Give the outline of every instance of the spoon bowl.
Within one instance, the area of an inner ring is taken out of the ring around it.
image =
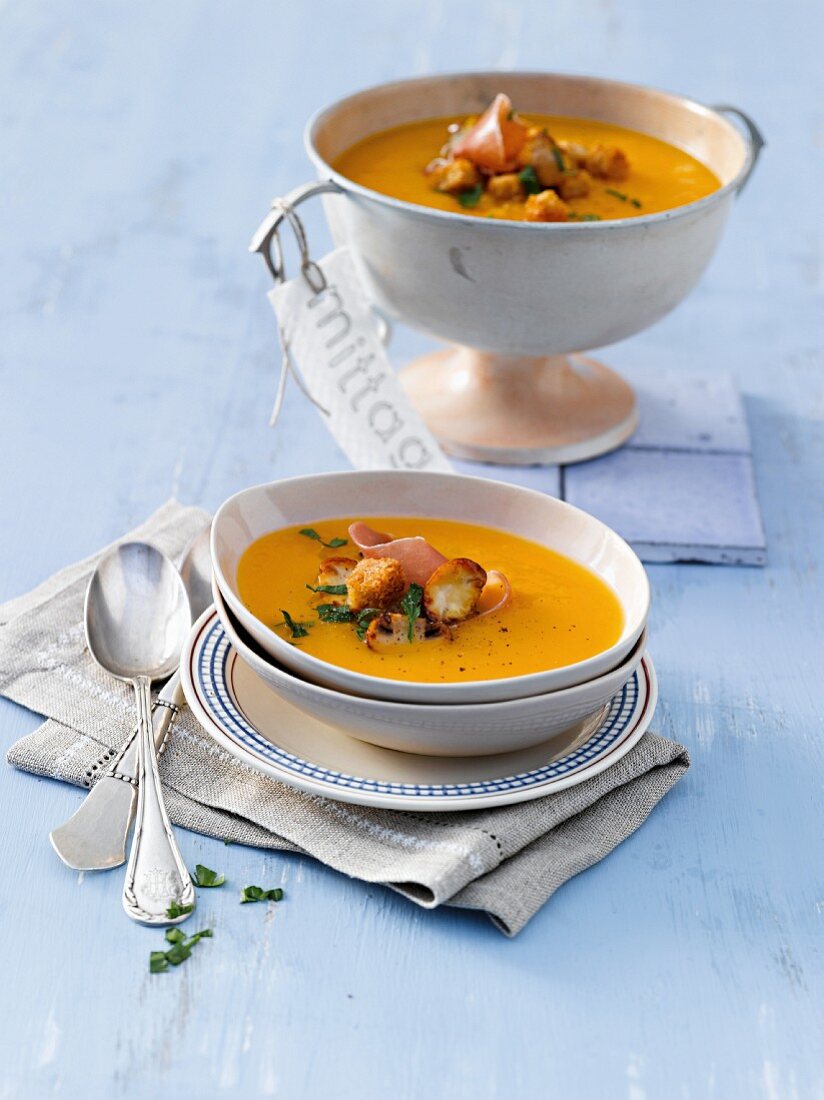
[[[169,676],[176,667],[191,624],[191,610],[184,582],[171,561],[157,549],[145,543],[133,542],[120,545],[102,559],[89,584],[85,607],[86,636],[90,652],[99,665],[118,679],[131,681],[142,675],[154,680]]]

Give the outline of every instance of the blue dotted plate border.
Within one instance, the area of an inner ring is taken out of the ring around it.
[[[566,777],[588,766],[608,752],[622,739],[631,723],[638,703],[642,666],[638,667],[623,689],[615,698],[603,722],[586,743],[555,761],[530,771],[506,777],[465,783],[424,785],[386,782],[349,775],[312,763],[290,753],[263,738],[239,708],[229,688],[229,660],[233,653],[230,641],[216,617],[214,622],[201,637],[192,654],[191,668],[192,676],[201,704],[216,724],[247,751],[290,774],[324,783],[328,788],[364,793],[410,796],[420,798],[471,798],[529,789]]]

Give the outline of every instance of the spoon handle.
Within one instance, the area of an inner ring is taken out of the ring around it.
[[[190,876],[177,847],[163,800],[154,741],[151,712],[151,682],[147,676],[134,679],[138,710],[138,796],[134,832],[126,873],[123,895],[124,909],[131,918],[144,924],[163,925],[178,923],[189,915],[190,910],[176,917],[170,917],[167,911],[174,902],[181,907],[194,906],[195,892]]]

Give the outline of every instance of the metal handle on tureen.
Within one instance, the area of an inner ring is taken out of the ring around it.
[[[318,276],[323,277],[309,255],[302,223],[294,214],[294,208],[313,196],[326,193],[342,193],[342,188],[332,180],[321,180],[302,184],[291,191],[287,196],[273,200],[270,211],[253,236],[248,251],[260,253],[274,280],[279,283],[285,281],[285,274],[282,250],[277,231],[284,221],[288,221],[296,236],[301,254],[301,271],[315,289],[322,289],[321,285],[314,287]]]
[[[288,222],[294,233],[299,247],[302,273],[313,290],[318,293],[327,288],[323,273],[311,258],[303,225],[293,209],[310,198],[327,193],[342,194],[345,190],[333,180],[319,180],[299,185],[284,197],[274,199],[269,212],[254,234],[249,246],[249,251],[261,255],[275,283],[283,283],[286,279],[283,252],[278,231],[283,222]],[[391,321],[373,304],[372,309],[382,342],[388,345],[392,332]]]
[[[722,114],[726,113],[734,116],[742,123],[746,130],[750,145],[750,162],[736,189],[736,194],[740,195],[750,178],[755,168],[761,152],[766,144],[766,140],[754,120],[745,112],[739,108],[732,105],[713,105],[711,109],[717,113]]]

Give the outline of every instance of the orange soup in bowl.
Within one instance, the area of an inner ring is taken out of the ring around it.
[[[703,163],[677,147],[643,133],[591,119],[535,114],[521,116],[506,95],[498,95],[481,117],[437,118],[404,124],[371,135],[346,150],[333,164],[336,170],[357,184],[408,202],[447,211],[500,219],[539,222],[571,222],[623,219],[664,211],[705,197],[720,187],[720,181]]]
[[[619,640],[624,623],[622,607],[613,590],[589,569],[533,541],[489,527],[443,519],[384,516],[363,521],[355,516],[315,522],[311,528],[292,526],[259,537],[244,552],[238,565],[237,584],[241,601],[255,617],[287,641],[319,659],[358,673],[389,679],[441,683],[508,678],[571,665],[606,651]]]

